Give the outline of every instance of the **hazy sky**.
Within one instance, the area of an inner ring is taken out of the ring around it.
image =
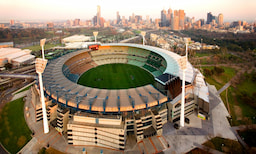
[[[207,12],[212,12],[216,17],[219,13],[223,13],[224,17],[224,21],[242,20],[251,21],[256,21],[256,0],[0,0],[0,22],[7,22],[11,19],[22,21],[30,21],[47,20],[45,21],[62,20],[80,18],[81,20],[90,19],[96,14],[98,3],[101,7],[101,16],[108,20],[109,19],[116,19],[116,12],[119,11],[120,15],[127,18],[133,14],[131,13],[135,13],[135,15],[142,15],[144,20],[148,14],[151,19],[160,18],[160,13],[163,8],[168,10],[169,6],[172,10],[184,9],[186,14],[186,15],[190,17],[194,17],[197,19],[203,18],[206,19]]]

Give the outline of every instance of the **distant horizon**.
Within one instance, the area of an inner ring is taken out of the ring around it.
[[[17,1],[11,0],[6,1],[4,0],[0,0],[0,4],[2,7],[0,11],[0,23],[8,23],[12,20],[24,22],[51,22],[58,21],[73,20],[77,18],[83,20],[92,20],[93,16],[95,16],[97,12],[97,5],[101,5],[101,16],[106,20],[116,20],[116,12],[119,11],[120,17],[124,16],[127,20],[133,13],[136,15],[142,15],[144,21],[147,15],[154,20],[154,19],[161,18],[160,14],[163,9],[167,10],[169,7],[173,10],[177,10],[181,9],[185,11],[187,17],[195,17],[195,20],[204,19],[206,20],[208,12],[212,12],[213,16],[218,16],[221,12],[224,16],[224,22],[231,22],[240,20],[242,21],[246,21],[250,23],[256,21],[256,9],[253,7],[256,6],[256,0],[224,0],[226,1],[218,0],[193,0],[195,1],[183,0],[178,1],[170,0],[154,1],[150,0],[146,1],[141,1],[131,0],[122,2],[115,0],[102,1],[94,2],[87,2],[80,0],[72,0],[74,1],[66,0],[47,0],[43,1],[35,0],[21,0]]]

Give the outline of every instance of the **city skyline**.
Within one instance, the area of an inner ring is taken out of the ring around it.
[[[181,9],[186,11],[186,16],[191,17],[195,17],[195,19],[206,19],[208,12],[213,12],[211,13],[217,15],[221,12],[224,16],[224,22],[231,21],[240,20],[244,20],[250,22],[255,21],[256,19],[255,17],[256,11],[253,6],[256,6],[256,1],[252,0],[246,0],[246,2],[242,0],[227,0],[223,1],[219,0],[209,0],[205,1],[199,0],[189,1],[185,0],[177,1],[170,1],[164,0],[159,2],[153,1],[134,1],[136,0],[125,1],[121,3],[115,0],[88,2],[77,0],[70,1],[66,0],[58,1],[60,0],[47,0],[43,1],[33,0],[8,1],[0,0],[0,4],[2,7],[0,11],[0,22],[9,22],[12,18],[13,20],[28,21],[37,21],[42,20],[46,21],[61,20],[65,20],[70,19],[79,18],[83,20],[91,20],[95,15],[97,11],[96,9],[97,5],[101,5],[101,16],[107,20],[112,19],[116,19],[116,12],[119,12],[120,16],[125,16],[126,19],[134,13],[136,15],[142,15],[144,20],[148,14],[152,19],[161,18],[161,10],[170,8],[173,10],[177,10]],[[229,6],[232,4],[232,7]]]

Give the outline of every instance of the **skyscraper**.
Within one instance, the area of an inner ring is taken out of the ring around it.
[[[174,14],[172,21],[172,30],[179,30],[179,16]]]
[[[117,12],[117,24],[119,24],[121,20],[121,18],[118,11]]]
[[[183,31],[184,27],[184,23],[185,15],[184,10],[179,10],[179,29],[182,29]]]
[[[75,25],[73,26],[79,26],[80,24],[80,19],[75,19],[73,24]]]
[[[101,9],[99,5],[97,7],[97,25],[100,26],[101,24],[100,25],[101,15]]]
[[[165,27],[166,25],[166,14],[167,16],[166,10],[163,9],[161,12],[161,27]]]
[[[211,21],[212,23],[212,20],[213,16],[211,12],[207,13],[207,19],[206,24],[210,24]]]
[[[223,25],[223,14],[219,14],[218,17],[218,25],[221,26]]]
[[[171,8],[169,8],[167,14],[167,16],[166,21],[167,19],[166,23],[167,21],[167,26],[170,26],[171,24],[172,12]]]
[[[10,20],[10,25],[14,25],[15,21],[14,23],[14,20]]]

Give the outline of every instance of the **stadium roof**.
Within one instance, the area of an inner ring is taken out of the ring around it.
[[[162,94],[156,89],[152,86],[148,85],[140,87],[128,89],[110,90],[94,88],[79,85],[66,78],[63,73],[62,69],[65,62],[71,58],[82,53],[88,52],[84,50],[80,50],[63,56],[51,62],[46,68],[45,73],[43,73],[44,87],[45,92],[59,102],[75,108],[78,108],[84,110],[106,112],[115,112],[130,111],[144,109],[163,103],[167,102],[167,97]],[[164,57],[167,63],[167,66],[164,74],[167,74],[167,77],[175,76],[179,76],[182,81],[182,71],[179,66],[177,61],[182,57],[172,52],[162,49],[155,47],[148,46],[136,44],[116,43],[112,43],[110,44],[104,44],[101,46],[125,46],[139,48],[154,52]],[[193,66],[189,62],[187,63],[186,78],[186,82],[195,83],[194,89],[200,98],[201,98],[207,102],[209,102],[208,93],[208,88],[205,83],[203,76],[198,70],[194,70]]]
[[[34,55],[26,54],[28,55],[24,55],[24,56],[13,59],[12,61],[20,63],[23,63],[29,60],[31,60],[35,58],[35,56]]]
[[[91,36],[77,35],[72,35],[74,36],[67,37],[61,40],[65,43],[74,42],[81,42],[90,41],[91,40]]]

